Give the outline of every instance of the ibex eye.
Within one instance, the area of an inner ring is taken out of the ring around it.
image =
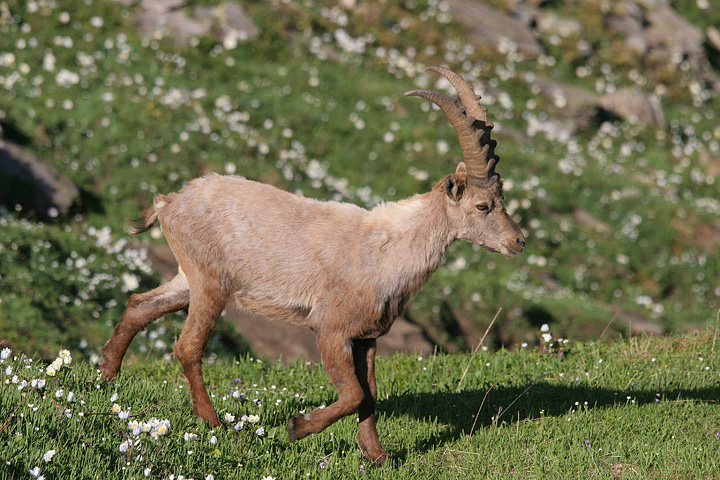
[[[479,211],[485,212],[489,210],[489,206],[488,205],[483,203],[484,204],[478,204],[476,205],[476,209]]]

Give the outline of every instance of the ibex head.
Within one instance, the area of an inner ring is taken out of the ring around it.
[[[459,237],[477,244],[490,251],[497,252],[509,257],[516,256],[524,250],[525,239],[523,234],[505,210],[502,182],[498,173],[494,170],[499,158],[495,153],[496,141],[490,138],[493,124],[487,121],[487,109],[478,103],[480,97],[475,92],[472,86],[457,74],[443,67],[429,67],[428,69],[442,75],[451,83],[458,93],[462,106],[450,97],[439,92],[424,90],[415,90],[404,93],[406,96],[415,95],[426,99],[438,105],[447,116],[457,135],[463,152],[464,161],[458,165],[455,174],[447,176],[444,180],[444,187],[448,197],[449,215],[457,230]]]

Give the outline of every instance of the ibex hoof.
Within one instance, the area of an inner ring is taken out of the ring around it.
[[[362,454],[369,460],[370,460],[378,466],[385,466],[390,468],[394,468],[397,466],[395,462],[391,457],[388,452],[380,447],[371,450],[365,448],[361,442],[360,446]]]
[[[289,419],[288,424],[288,438],[290,443],[303,438],[308,435],[308,432],[304,431],[303,424],[307,422],[304,415],[296,415]]]
[[[116,378],[119,371],[119,368],[112,366],[111,362],[107,361],[103,356],[99,363],[102,374],[101,375],[104,380],[112,381]]]

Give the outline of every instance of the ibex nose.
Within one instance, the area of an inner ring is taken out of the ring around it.
[[[525,241],[524,237],[520,237],[516,240],[519,245],[523,248],[525,247]]]

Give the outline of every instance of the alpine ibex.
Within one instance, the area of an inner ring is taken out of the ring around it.
[[[194,413],[216,427],[220,423],[202,380],[201,363],[204,347],[229,296],[234,296],[241,307],[261,315],[305,325],[315,334],[324,366],[340,397],[328,407],[290,418],[288,428],[290,442],[320,432],[342,417],[359,412],[359,446],[366,457],[381,465],[389,456],[379,442],[375,424],[376,384],[374,369],[377,338],[387,332],[409,296],[423,286],[442,261],[449,245],[459,237],[511,258],[524,250],[524,236],[505,210],[502,183],[494,169],[499,158],[494,151],[497,141],[490,139],[492,126],[472,87],[456,73],[441,67],[429,68],[451,81],[464,107],[450,97],[434,91],[416,90],[405,93],[427,99],[440,107],[454,128],[464,155],[454,174],[443,177],[431,191],[401,201],[384,203],[368,211],[356,205],[305,198],[237,176],[209,175],[193,180],[178,193],[157,196],[133,233],[145,232],[158,220],[179,265],[178,274],[169,282],[146,293],[132,295],[122,318],[102,351],[102,374],[107,380],[116,377],[127,348],[134,336],[159,317],[189,307],[187,320],[173,351],[188,382]]]

